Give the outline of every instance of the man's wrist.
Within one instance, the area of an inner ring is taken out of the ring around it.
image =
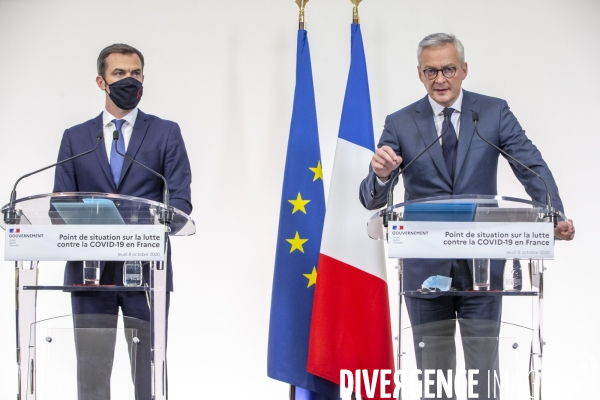
[[[391,178],[391,174],[384,178],[382,178],[376,175],[377,179],[381,185],[385,185],[389,180]]]

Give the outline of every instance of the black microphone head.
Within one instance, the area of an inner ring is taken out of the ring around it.
[[[98,130],[97,133],[97,140],[101,140],[103,137],[103,130]]]
[[[116,130],[114,130],[113,133],[113,140],[118,140],[119,138],[119,132]]]
[[[444,118],[448,118],[450,117],[450,113],[448,108],[446,106],[443,110],[443,114]]]
[[[479,116],[477,112],[472,112],[472,119],[474,122],[478,122],[479,120]]]

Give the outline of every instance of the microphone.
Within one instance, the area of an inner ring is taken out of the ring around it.
[[[120,152],[119,151],[116,142],[119,138],[119,133],[116,129],[113,133],[113,140],[115,147],[116,152],[123,157],[128,160],[142,167],[151,173],[161,178],[164,184],[163,197],[163,204],[165,204],[166,208],[161,208],[159,216],[159,223],[165,223],[169,225],[172,221],[174,213],[173,208],[169,206],[169,194],[168,185],[166,180],[164,176],[139,162],[135,160]]]
[[[24,175],[18,179],[14,185],[10,198],[9,207],[4,212],[4,220],[5,224],[17,224],[20,219],[20,215],[17,215],[15,208],[14,203],[16,199],[16,188],[19,182],[23,179],[30,176],[50,168],[64,163],[75,159],[95,151],[103,137],[103,131],[98,129],[96,136],[97,140],[96,144],[93,149],[84,152],[74,156],[53,164]]]
[[[546,203],[547,207],[555,226],[557,225],[557,214],[553,210],[552,203],[552,199],[549,187],[546,181],[542,176],[520,161],[483,137],[480,133],[478,129],[479,116],[477,112],[473,111],[472,114],[472,119],[475,125],[475,130],[478,136],[487,143],[496,149],[501,153],[529,171],[537,177],[544,183],[546,190]]]
[[[384,227],[388,227],[388,221],[392,221],[396,220],[396,214],[391,207],[393,207],[393,196],[394,182],[399,176],[403,174],[410,165],[418,159],[430,148],[436,143],[448,132],[449,124],[447,124],[446,128],[437,139],[432,142],[402,169],[398,168],[397,170],[398,172],[390,179],[391,183],[390,187],[388,191],[387,202],[387,206],[388,210],[384,213],[383,218],[383,223]],[[444,122],[448,121],[450,117],[449,109],[446,106],[443,110]]]

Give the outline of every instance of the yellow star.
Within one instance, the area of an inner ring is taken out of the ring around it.
[[[300,193],[298,193],[296,200],[288,200],[294,207],[292,213],[293,214],[297,211],[301,211],[306,214],[305,205],[311,200],[303,200]]]
[[[290,253],[291,253],[295,250],[299,250],[303,253],[304,253],[303,246],[304,243],[308,241],[308,239],[301,239],[299,236],[298,232],[296,232],[295,237],[292,239],[286,239],[292,246],[291,245]]]
[[[308,279],[308,283],[307,288],[308,288],[313,285],[316,285],[317,279],[317,271],[315,267],[313,267],[313,269],[311,273],[309,274],[302,274]]]
[[[322,180],[323,180],[323,176],[322,167],[319,159],[317,167],[313,168],[309,168],[314,174],[313,182],[320,178]]]

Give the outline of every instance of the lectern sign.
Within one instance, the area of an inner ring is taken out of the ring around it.
[[[164,246],[165,228],[161,225],[7,225],[5,235],[5,261],[74,261],[87,260],[120,261],[132,260],[137,261],[164,261]]]
[[[524,258],[552,259],[554,255],[554,235],[552,223],[534,222],[442,222],[420,221],[390,221],[388,225],[388,257],[393,258]]]

